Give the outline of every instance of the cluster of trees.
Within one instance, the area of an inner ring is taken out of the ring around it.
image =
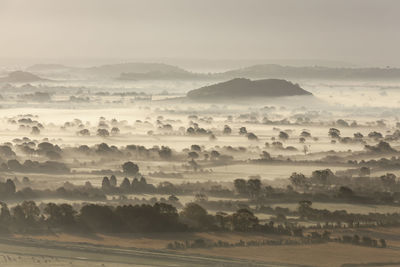
[[[344,243],[358,245],[371,247],[375,247],[386,248],[387,246],[386,240],[384,239],[379,239],[379,241],[368,236],[362,236],[361,238],[357,235],[350,236],[348,235],[343,235],[341,241]]]
[[[31,156],[35,155],[38,156],[42,156],[52,160],[58,160],[62,158],[62,149],[57,145],[47,142],[42,142],[36,145],[36,143],[28,139],[22,142],[18,142],[16,146],[15,145],[16,150],[20,151],[25,154]],[[15,158],[15,153],[14,156]]]
[[[357,143],[366,144],[365,137],[364,135],[359,132],[354,133],[352,137],[342,137],[341,134],[340,130],[336,128],[330,128],[328,132],[328,136],[332,138],[332,143],[336,143],[336,141],[338,141],[342,143]],[[384,136],[379,132],[373,131],[369,133],[368,132],[367,138],[371,139],[375,141],[379,141],[388,144],[382,140],[389,141],[395,141],[399,139],[400,137],[400,131],[396,130],[393,134]],[[375,150],[373,146],[368,145],[364,145],[367,150],[371,149],[373,151],[378,152],[393,152],[395,151],[391,149],[386,151],[384,150],[380,151]],[[340,126],[344,127],[348,127],[350,126],[346,122],[342,120],[338,120]]]
[[[400,182],[394,174],[388,173],[379,177],[369,177],[370,173],[370,169],[364,166],[359,169],[351,170],[349,175],[347,172],[339,172],[343,175],[335,175],[330,169],[318,170],[314,171],[310,177],[307,177],[300,173],[293,173],[289,179],[293,187],[300,192],[309,193],[317,193],[321,196],[323,194],[342,201],[358,203],[395,203],[400,200]],[[351,177],[351,172],[356,172],[362,176],[355,177]]]
[[[345,210],[339,210],[333,211],[316,209],[312,208],[312,202],[307,200],[299,201],[298,211],[300,218],[310,220],[321,222],[321,221],[330,222],[336,222],[336,227],[340,227],[344,226],[353,228],[353,227],[357,228],[363,226],[400,226],[400,213],[384,213],[386,214],[379,213],[359,214],[349,213]]]
[[[65,163],[56,161],[50,161],[40,162],[36,161],[26,160],[21,164],[18,160],[12,159],[2,163],[0,166],[1,171],[9,171],[27,173],[42,173],[63,174],[70,173],[70,169]]]
[[[4,182],[0,182],[0,200],[22,200],[29,199],[52,198],[58,198],[76,200],[90,200],[94,201],[101,200],[106,200],[106,196],[103,191],[97,188],[91,186],[91,184],[87,182],[85,186],[76,187],[71,184],[67,183],[65,185],[54,190],[48,189],[41,190],[37,189],[33,189],[27,185],[31,184],[30,183],[28,178],[24,177],[22,185],[16,178],[14,180],[8,179]],[[18,190],[16,189],[16,183],[20,186],[26,186]]]
[[[353,160],[352,162],[350,159],[349,163],[353,164],[357,164],[363,166],[376,167],[380,169],[400,169],[400,157],[397,157],[393,156],[389,158],[381,158],[377,160],[376,159],[364,160],[357,161]]]
[[[102,183],[102,188],[103,192],[108,193],[121,193],[125,194],[134,193],[154,193],[156,192],[156,188],[153,184],[148,184],[145,178],[143,177],[138,178],[134,177],[131,183],[127,177],[125,177],[119,185],[118,187],[117,182],[116,176],[112,175],[109,179],[107,176],[103,178]]]
[[[252,198],[257,198],[259,195],[261,191],[261,187],[262,185],[260,179],[253,178],[255,179],[248,179],[247,181],[244,179],[235,179],[234,181],[234,185],[235,189],[239,195],[244,196],[246,196]]]
[[[245,241],[241,240],[237,242],[230,242],[219,240],[215,242],[199,238],[192,241],[190,240],[186,240],[183,242],[175,241],[167,244],[167,249],[177,250],[181,250],[191,248],[203,248],[226,247],[249,247],[270,245],[298,245],[305,243],[295,239],[283,239],[273,240],[269,239],[265,240],[253,240]]]
[[[61,204],[49,203],[41,210],[34,201],[25,201],[9,209],[6,203],[1,202],[0,227],[0,232],[15,232],[19,233],[57,231],[84,231],[116,233],[169,232],[214,230],[218,231],[239,231],[243,232],[256,231],[288,235],[302,236],[302,228],[290,225],[276,225],[272,222],[260,224],[258,218],[250,211],[246,209],[241,209],[231,214],[219,213],[212,215],[199,205],[194,203],[187,204],[179,214],[174,206],[164,203],[156,203],[152,205],[136,205],[110,206],[94,204],[84,205],[78,213],[70,204]]]
[[[67,204],[60,204],[48,203],[42,212],[34,201],[25,201],[9,210],[5,203],[1,203],[0,227],[2,232],[16,232],[20,233],[33,232],[62,231],[125,232],[169,232],[184,231],[188,228],[179,221],[179,216],[175,207],[167,204],[157,203],[152,206],[148,205],[134,206],[119,206],[115,207],[90,204],[83,206],[79,212],[75,211],[71,205]]]
[[[267,245],[271,246],[284,245],[297,245],[321,243],[332,242],[340,242],[349,244],[373,247],[386,248],[387,246],[385,239],[380,239],[378,244],[378,240],[365,236],[361,238],[357,235],[352,236],[344,235],[340,238],[340,237],[331,239],[331,232],[325,231],[323,233],[315,232],[311,232],[305,237],[293,238],[289,239],[265,240],[253,240],[245,241],[241,240],[237,242],[230,242],[219,240],[215,242],[199,238],[194,240],[186,240],[183,242],[175,241],[167,244],[167,249],[177,250],[181,250],[191,248],[203,248],[226,247],[244,247],[263,246]]]

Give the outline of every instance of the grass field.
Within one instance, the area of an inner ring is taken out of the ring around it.
[[[396,262],[400,261],[400,251],[392,249],[380,249],[334,243],[328,243],[326,244],[319,244],[299,246],[274,246],[252,247],[222,248],[187,250],[186,253],[197,253],[207,255],[217,255],[227,257],[238,258],[261,261],[273,262],[285,264],[296,264],[312,266],[331,267],[338,267],[344,264],[353,263],[388,262]]]
[[[361,236],[367,235],[376,239],[385,238],[388,244],[387,249],[365,247],[332,242],[323,244],[299,245],[264,246],[199,249],[191,249],[172,251],[173,254],[190,256],[197,255],[203,257],[221,257],[225,259],[233,259],[266,263],[269,266],[311,266],[334,267],[346,264],[363,264],[376,262],[387,263],[400,262],[400,228],[362,228],[357,230],[351,229],[334,229],[333,236],[357,234]],[[211,233],[184,233],[150,234],[110,235],[77,236],[64,234],[58,235],[26,236],[15,236],[15,240],[28,240],[38,246],[56,244],[67,247],[78,246],[82,248],[94,246],[102,249],[123,250],[138,249],[142,251],[172,252],[164,248],[169,242],[178,241],[193,240],[200,238],[211,241],[224,241],[232,243],[242,241],[290,238],[286,236],[271,235],[256,233]],[[4,252],[1,245],[0,252]]]

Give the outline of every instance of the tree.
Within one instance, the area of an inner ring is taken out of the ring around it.
[[[179,200],[175,195],[171,195],[168,197],[168,201],[173,202],[178,202]]]
[[[106,177],[103,177],[102,184],[102,189],[103,191],[107,191],[110,190],[111,186],[110,182],[108,178],[109,177],[104,176]]]
[[[238,231],[246,232],[254,229],[258,224],[258,218],[250,211],[246,209],[239,209],[238,211],[233,214],[232,215],[232,222],[233,230]]]
[[[127,193],[131,191],[131,184],[128,178],[125,177],[120,185],[120,190],[121,188],[122,192]]]
[[[188,157],[192,159],[197,159],[199,156],[197,152],[193,151],[192,151],[188,153]]]
[[[90,136],[90,131],[87,129],[83,129],[77,132],[77,135],[84,136]]]
[[[195,202],[204,202],[208,201],[208,198],[206,194],[202,193],[199,193],[195,194]]]
[[[46,221],[52,226],[58,227],[63,226],[70,226],[74,224],[75,222],[75,218],[76,212],[71,205],[67,204],[62,204],[58,205],[53,203],[48,203],[45,208],[43,213],[47,215],[47,219]]]
[[[380,179],[384,187],[388,190],[390,190],[396,183],[396,177],[395,175],[391,173],[387,173],[387,174],[380,177]]]
[[[301,200],[303,201],[299,201],[298,211],[299,211],[301,218],[307,218],[311,210],[312,202],[308,200]]]
[[[370,172],[370,168],[365,166],[364,166],[360,168],[359,171],[359,176],[369,176],[371,171]]]
[[[258,137],[253,133],[248,133],[247,136],[248,140],[253,140],[254,141],[258,140]]]
[[[354,193],[352,189],[348,187],[344,186],[341,186],[339,189],[339,193],[338,191],[339,197],[346,198],[350,198],[354,197]]]
[[[308,131],[302,131],[300,135],[300,136],[304,138],[308,138],[312,136],[311,135]]]
[[[0,230],[2,226],[3,227],[7,227],[11,220],[11,214],[9,209],[6,203],[4,202],[0,202],[1,207],[0,222]],[[5,231],[6,231],[6,229],[2,229]]]
[[[98,129],[97,131],[97,135],[101,137],[108,137],[110,135],[108,130],[106,129]]]
[[[123,172],[127,175],[130,176],[134,176],[139,172],[139,168],[138,165],[130,161],[126,162],[122,165]]]
[[[385,239],[380,239],[379,242],[380,242],[380,246],[383,248],[386,248],[387,246]]]
[[[240,135],[246,135],[247,134],[247,130],[246,127],[240,127],[239,132]]]
[[[189,127],[188,129],[187,127],[186,133],[189,135],[194,135],[195,133],[195,129],[193,127]]]
[[[374,132],[370,132],[368,135],[369,138],[375,139],[379,139],[383,138],[383,136],[380,132],[372,131]]]
[[[158,153],[160,157],[160,158],[165,159],[170,159],[172,155],[172,150],[167,146],[162,146]]]
[[[211,141],[215,141],[217,139],[215,135],[213,134],[212,133],[209,137],[210,142]]]
[[[294,172],[290,177],[289,179],[292,185],[297,189],[301,188],[303,189],[307,186],[308,182],[306,177],[303,174]]]
[[[249,193],[252,198],[256,198],[259,194],[261,189],[261,183],[260,179],[249,179],[247,182],[247,189]]]
[[[39,135],[40,134],[40,130],[37,126],[33,126],[31,130],[31,134],[34,135]]]
[[[235,179],[234,182],[234,186],[237,192],[241,195],[246,195],[247,193],[247,185],[245,180],[243,179]]]
[[[115,175],[111,175],[110,180],[110,184],[113,188],[114,187],[117,185],[117,180]]]
[[[331,138],[338,139],[340,138],[340,131],[338,129],[334,128],[330,128],[328,134]]]
[[[220,157],[220,153],[218,151],[214,150],[212,151],[211,152],[211,160],[215,160],[219,158]]]
[[[35,225],[38,219],[40,214],[40,210],[39,209],[34,201],[23,201],[22,204],[15,206],[12,210],[17,223],[21,227],[31,227]]]
[[[349,126],[348,122],[347,122],[342,119],[338,119],[336,122],[337,125],[341,127],[349,127]]]
[[[270,154],[266,151],[262,151],[262,154],[260,155],[261,159],[266,160],[271,160],[272,158]]]
[[[10,180],[12,179],[7,179],[5,185],[5,191],[6,195],[10,196],[15,194],[16,190],[16,187],[14,181]]]
[[[120,131],[118,127],[113,127],[111,130],[111,134],[113,135],[117,135],[121,132]]]
[[[227,125],[225,125],[223,130],[223,134],[226,135],[230,135],[232,133],[232,129]]]
[[[201,151],[201,147],[198,145],[194,145],[196,144],[192,145],[191,144],[191,149],[192,151],[196,151],[200,152]]]
[[[183,209],[181,213],[181,216],[189,222],[189,224],[201,229],[207,229],[211,227],[212,223],[212,216],[210,217],[205,209],[199,205],[195,203],[188,203]]]
[[[279,134],[279,139],[284,140],[285,140],[289,139],[289,135],[285,132],[281,131]]]
[[[359,132],[355,133],[353,135],[355,139],[362,139],[364,137],[363,134],[362,134]]]
[[[319,170],[313,171],[312,176],[312,181],[316,183],[323,184],[325,184],[324,185],[328,183],[330,178],[335,177],[335,176],[331,170],[329,169],[325,169],[323,170]]]

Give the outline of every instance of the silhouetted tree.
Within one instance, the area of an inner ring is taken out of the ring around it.
[[[117,183],[117,180],[115,175],[111,175],[110,180],[110,184],[112,187],[116,187]]]
[[[289,135],[285,132],[281,131],[279,134],[279,139],[284,140],[285,140],[289,139]]]
[[[110,190],[111,186],[110,182],[108,177],[104,176],[106,177],[103,177],[102,184],[102,190],[107,192],[108,191]]]
[[[127,193],[131,191],[131,184],[128,178],[125,177],[120,185],[120,190],[121,188],[122,192]]]
[[[330,128],[328,134],[331,138],[338,139],[340,138],[340,131],[338,129],[334,128]]]
[[[230,135],[232,133],[232,129],[227,125],[225,125],[223,130],[223,134],[226,135]]]
[[[247,193],[247,187],[246,180],[242,179],[235,179],[234,181],[234,185],[237,192],[241,195],[246,195]]]
[[[134,162],[129,161],[127,162],[125,162],[122,166],[123,171],[126,175],[130,176],[134,176],[139,172],[139,168],[138,165],[133,163]]]
[[[256,229],[255,228],[258,224],[258,219],[252,212],[247,209],[239,209],[238,211],[233,214],[232,215],[232,222],[233,230],[238,231],[246,232],[249,231]]]

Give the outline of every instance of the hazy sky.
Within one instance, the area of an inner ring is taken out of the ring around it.
[[[232,0],[139,0],[0,0],[0,58],[166,58],[248,59],[321,59],[381,65],[400,65],[400,1],[396,0],[251,0],[236,1]]]

